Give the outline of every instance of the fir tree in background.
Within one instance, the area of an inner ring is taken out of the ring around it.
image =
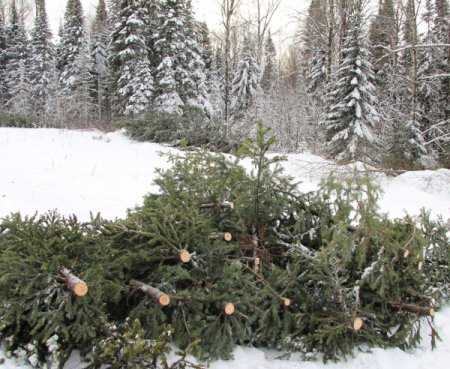
[[[212,105],[215,109],[215,116],[220,118],[223,114],[224,106],[224,71],[223,48],[219,45],[214,48],[214,50],[210,72],[209,75],[209,92],[210,100]]]
[[[375,88],[373,84],[374,75],[370,61],[370,53],[365,39],[363,1],[357,0],[351,9],[348,21],[348,31],[346,32],[342,51],[342,60],[336,73],[336,83],[330,91],[328,112],[324,122],[329,148],[329,154],[339,160],[375,160],[374,151],[377,141],[376,129],[379,118],[377,110],[377,100]]]
[[[111,37],[110,56],[110,63],[113,75],[113,88],[116,93],[115,99],[117,103],[116,109],[119,114],[132,115],[137,115],[149,110],[151,105],[154,88],[150,62],[146,45],[146,31],[148,16],[147,9],[143,1],[139,0],[118,0],[120,12],[118,16],[120,21],[116,23],[114,30]]]
[[[6,102],[6,106],[11,112],[25,115],[31,112],[27,108],[28,102],[28,96],[29,86],[26,71],[28,60],[28,41],[24,25],[20,22],[15,0],[12,0],[10,10],[10,22],[7,29],[8,41],[6,51],[5,79],[5,84],[8,91],[8,97]]]
[[[28,77],[31,88],[31,103],[32,109],[35,113],[40,124],[46,124],[47,120],[47,114],[50,111],[53,97],[53,86],[55,78],[55,70],[54,47],[51,41],[51,34],[47,18],[46,7],[45,0],[36,0],[36,15],[31,35],[30,50],[30,59],[28,71]]]
[[[171,113],[181,113],[184,106],[191,106],[199,108],[210,113],[211,108],[208,100],[205,67],[203,59],[203,51],[198,41],[198,36],[196,35],[191,2],[187,0],[178,1],[170,0],[163,0],[160,6],[159,21],[154,44],[156,51],[158,63],[157,68],[157,89],[155,105],[158,110]]]
[[[210,32],[206,23],[204,22],[195,22],[196,26],[194,30],[197,35],[199,46],[206,72],[210,72],[212,67],[213,61],[213,52],[210,37]]]
[[[247,36],[244,40],[244,44],[241,57],[234,73],[231,89],[232,102],[231,106],[233,114],[235,118],[248,111],[255,101],[258,91],[260,88],[260,68],[256,61],[256,59],[252,54],[251,41]]]
[[[155,107],[158,111],[173,114],[182,114],[182,109],[184,104],[177,90],[176,74],[173,63],[173,57],[165,56],[157,68],[157,73],[156,77],[158,82],[157,96],[155,100]]]
[[[213,114],[213,109],[209,101],[207,79],[207,68],[208,58],[207,53],[210,51],[205,49],[209,40],[204,40],[205,34],[203,29],[203,36],[198,29],[198,24],[194,18],[191,0],[185,0],[184,10],[185,52],[186,53],[185,68],[186,74],[181,78],[182,83],[181,88],[182,88],[181,97],[185,102],[187,106],[199,109],[209,116]]]
[[[0,11],[0,80],[3,81],[5,80],[5,76],[6,54],[6,28],[4,16],[1,8]],[[3,82],[0,86],[0,105],[4,106],[7,96],[7,86]]]
[[[419,98],[420,77],[419,72],[419,53],[415,46],[419,43],[418,28],[418,14],[415,0],[408,0],[406,5],[405,16],[403,27],[403,36],[405,44],[409,46],[404,52],[401,58],[401,63],[400,67],[405,80],[402,84],[403,91],[402,93],[405,97],[402,107],[403,115],[403,125],[399,121],[397,132],[399,140],[397,143],[399,150],[408,161],[419,164],[423,164],[428,153],[423,134],[423,129],[422,122],[424,114],[423,107],[420,103]]]
[[[277,80],[276,76],[277,60],[276,50],[275,45],[272,38],[271,32],[269,30],[265,46],[265,56],[264,54],[265,62],[264,70],[261,81],[261,86],[265,92],[269,92],[272,88]]]
[[[80,56],[86,53],[86,40],[84,26],[82,5],[80,0],[68,0],[66,7],[62,32],[62,36],[60,41],[59,52],[57,63],[57,67],[59,71],[59,81],[63,95],[70,96],[73,91],[79,87],[80,83],[80,76],[84,74],[85,65],[80,65]]]
[[[423,111],[423,119],[422,127],[424,134],[424,138],[433,150],[439,155],[443,155],[449,148],[445,144],[450,131],[450,78],[448,75],[450,72],[450,55],[446,47],[429,47],[422,52],[421,59],[421,64],[419,67],[419,75],[421,82],[419,89],[419,98]],[[450,43],[450,28],[448,4],[447,0],[427,0],[426,5],[427,10],[424,15],[427,26],[424,42],[426,44],[436,44],[441,45]]]
[[[441,122],[443,119],[442,113],[446,113],[437,102],[441,99],[442,93],[441,88],[441,78],[432,77],[441,73],[439,66],[441,62],[440,57],[444,56],[439,54],[439,48],[429,47],[422,50],[419,55],[418,75],[421,80],[418,90],[418,98],[420,106],[420,110],[423,111],[421,127],[424,133],[424,140],[429,141],[433,140],[435,132],[432,127],[434,122]],[[436,44],[440,42],[435,38],[433,23],[435,15],[435,9],[431,0],[426,0],[426,7],[423,18],[428,27],[422,40],[423,44]]]
[[[308,14],[302,36],[304,45],[305,59],[305,78],[308,85],[307,90],[315,97],[316,101],[323,101],[323,96],[325,96],[326,86],[328,78],[327,57],[328,53],[324,39],[326,32],[327,19],[326,16],[326,3],[322,0],[312,0],[308,10]]]
[[[184,50],[185,45],[183,23],[181,18],[183,14],[183,1],[175,1],[168,0],[161,2],[160,12],[158,15],[158,28],[154,43],[157,55],[158,65],[156,69],[157,73],[157,94],[155,102],[155,106],[158,110],[163,112],[181,114],[184,104],[179,89],[179,71],[185,75],[186,72],[180,64],[179,55],[185,59]]]
[[[379,2],[378,12],[370,24],[369,38],[372,48],[371,52],[375,74],[378,74],[377,83],[382,85],[390,66],[395,65],[395,54],[391,56],[385,48],[394,49],[398,42],[395,21],[395,17],[394,0],[385,0]]]
[[[108,55],[107,55],[109,39],[109,30],[107,9],[106,7],[105,0],[99,0],[99,1],[96,11],[96,15],[92,25],[91,32],[90,46],[91,64],[92,66],[91,71],[94,87],[93,85],[92,94],[93,98],[97,103],[98,115],[98,119],[101,120],[110,118],[109,94],[108,90],[109,76]]]

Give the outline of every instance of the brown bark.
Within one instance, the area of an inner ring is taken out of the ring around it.
[[[429,316],[433,317],[435,315],[435,311],[432,307],[426,306],[421,306],[413,304],[397,303],[390,303],[391,306],[395,309],[399,311],[405,311],[418,314],[419,315]]]
[[[214,233],[210,234],[209,239],[213,239],[211,240],[218,239],[222,239],[228,242],[232,241],[233,237],[231,233],[227,232],[222,233],[220,232],[216,232],[218,233]]]
[[[170,296],[166,294],[158,289],[151,286],[142,282],[135,280],[130,280],[130,285],[135,288],[140,290],[151,297],[155,299],[158,304],[162,306],[168,306],[170,303]]]
[[[84,297],[88,292],[88,287],[86,283],[71,272],[69,269],[65,268],[61,268],[60,270],[60,274],[65,282],[67,286],[76,296],[80,297]]]
[[[216,208],[225,209],[229,209],[233,210],[234,208],[234,203],[226,201],[227,202],[219,203],[220,204],[214,203],[209,203],[200,205],[200,208],[203,209],[211,209]]]

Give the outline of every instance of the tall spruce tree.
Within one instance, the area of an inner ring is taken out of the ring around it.
[[[5,76],[6,54],[6,29],[4,16],[2,11],[0,8],[0,80],[3,81],[5,80]],[[7,88],[5,83],[0,83],[0,107],[4,108],[2,106],[6,103]]]
[[[69,95],[80,85],[80,77],[83,73],[83,66],[79,64],[81,54],[86,53],[86,40],[83,22],[83,10],[80,0],[68,0],[65,14],[59,53],[57,62],[60,73],[59,77],[59,81],[63,93]]]
[[[5,65],[5,75],[4,79],[6,88],[8,92],[6,103],[8,109],[14,107],[13,112],[27,114],[27,110],[24,104],[24,98],[28,93],[29,87],[27,82],[26,67],[28,56],[28,42],[24,26],[20,21],[16,5],[16,1],[12,0],[10,8],[10,22],[7,28],[7,43],[5,51],[6,56]],[[18,105],[16,100],[21,100]]]
[[[93,84],[92,93],[93,98],[97,105],[98,113],[98,117],[100,120],[108,118],[110,109],[108,87],[109,77],[108,54],[107,55],[109,38],[108,15],[105,0],[99,0],[94,21],[91,30],[90,48],[91,58],[91,72]]]
[[[258,91],[260,87],[259,83],[260,79],[260,67],[257,63],[256,59],[252,53],[251,42],[247,36],[244,40],[244,46],[240,60],[235,71],[231,89],[232,103],[231,107],[233,115],[236,117],[244,113],[252,106],[255,101]]]
[[[358,0],[349,8],[348,21],[348,27],[343,41],[342,58],[336,73],[336,83],[330,93],[328,111],[324,124],[328,142],[329,154],[339,160],[374,160],[373,152],[377,141],[377,136],[375,132],[379,118],[377,107],[377,99],[373,82],[375,78],[370,60],[370,52],[367,45],[364,27],[364,8],[363,1]]]
[[[51,106],[51,100],[53,91],[52,87],[55,76],[54,46],[51,41],[51,34],[48,23],[45,0],[36,0],[36,15],[31,35],[30,56],[30,63],[28,69],[28,77],[31,88],[31,96],[32,108],[40,124],[45,124],[47,119],[47,114]]]
[[[327,27],[328,23],[327,16],[327,5],[325,0],[312,0],[308,12],[302,36],[303,40],[303,48],[306,64],[304,67],[305,71],[305,76],[308,92],[312,94],[315,98],[322,102],[322,98],[325,94],[326,85],[329,77],[329,72],[330,68],[327,64],[329,51],[327,48],[331,46],[324,42],[324,39],[328,37],[327,32]]]
[[[184,106],[192,106],[200,108],[207,112],[211,110],[207,94],[205,64],[202,59],[203,51],[196,34],[191,1],[187,0],[162,0],[160,6],[159,20],[156,35],[154,42],[156,52],[157,68],[157,95],[155,103],[157,110],[181,113]]]
[[[375,73],[380,74],[377,82],[382,83],[384,74],[389,72],[384,69],[388,68],[394,64],[394,60],[395,54],[391,54],[385,49],[387,48],[394,49],[398,43],[398,35],[396,31],[394,1],[392,0],[380,0],[377,14],[373,19],[370,26],[369,37],[372,48],[371,50],[373,63]],[[390,58],[389,55],[393,55]]]
[[[154,88],[150,62],[147,47],[146,32],[148,17],[147,7],[144,0],[119,0],[118,4],[119,8],[118,21],[115,26],[111,38],[111,42],[109,60],[112,70],[113,86],[116,95],[117,111],[120,114],[131,115],[137,115],[150,110]]]
[[[444,77],[450,73],[449,62],[446,48],[439,46],[431,46],[436,45],[445,44],[447,39],[448,22],[446,21],[447,5],[445,1],[437,0],[426,0],[426,10],[423,15],[427,28],[422,42],[430,46],[422,49],[419,55],[418,78],[420,82],[418,89],[418,103],[422,113],[420,121],[424,140],[431,143],[430,148],[437,153],[442,153],[445,149],[445,138],[449,131],[450,126],[448,109],[449,101],[448,91],[449,77]]]
[[[182,91],[181,96],[185,101],[187,105],[204,111],[206,114],[211,115],[213,110],[209,101],[207,79],[207,57],[208,51],[204,48],[208,46],[204,39],[204,35],[199,34],[198,27],[198,23],[194,18],[192,4],[192,0],[185,0],[185,16],[185,37],[187,49],[186,52],[185,69],[187,73],[182,81]]]
[[[206,71],[209,72],[211,69],[213,61],[213,52],[211,44],[209,28],[205,22],[194,22],[195,27],[196,29],[197,39],[201,48],[200,51],[201,51],[202,59],[204,63]]]
[[[403,33],[404,43],[407,47],[401,56],[400,65],[400,70],[403,75],[405,80],[402,84],[401,89],[403,89],[402,93],[405,97],[402,109],[404,117],[402,119],[404,123],[397,128],[399,134],[396,141],[397,148],[408,161],[420,163],[428,154],[423,133],[423,120],[424,114],[423,107],[419,99],[419,92],[420,82],[419,67],[420,55],[416,46],[419,42],[418,29],[418,16],[416,0],[408,0],[406,4],[405,13],[405,18],[403,28]]]
[[[276,68],[277,58],[275,45],[270,31],[269,30],[265,46],[265,56],[264,54],[265,63],[264,70],[261,81],[261,86],[265,92],[269,92],[275,84],[276,80]]]

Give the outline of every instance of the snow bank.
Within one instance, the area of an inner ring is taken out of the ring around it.
[[[22,129],[0,128],[0,217],[18,211],[27,214],[55,209],[66,215],[75,214],[81,219],[88,220],[91,212],[101,212],[105,218],[124,217],[127,210],[141,203],[143,195],[156,189],[152,184],[156,168],[167,168],[167,161],[159,155],[175,150],[157,144],[132,142],[120,132],[105,134],[93,131],[71,131],[47,129]],[[450,307],[437,314],[436,323],[443,340],[435,351],[430,351],[429,340],[425,335],[422,347],[409,354],[397,349],[387,350],[376,349],[371,353],[358,353],[354,358],[338,363],[325,365],[320,362],[303,362],[292,358],[288,360],[272,360],[279,354],[250,348],[237,348],[232,361],[219,361],[211,364],[210,369],[293,369],[297,368],[308,369],[326,368],[335,369],[421,369],[447,369],[450,361]],[[401,216],[407,213],[416,216],[424,206],[435,215],[442,215],[445,219],[450,218],[450,170],[409,172],[392,179],[382,175],[376,176],[385,194],[380,202],[381,210],[393,216]],[[331,172],[349,170],[311,154],[288,155],[288,160],[284,165],[287,173],[300,181],[300,190],[309,191],[316,189],[321,179]],[[4,369],[30,369],[18,361],[7,359],[0,367]],[[67,364],[66,369],[79,369],[79,361],[76,357]],[[0,362],[4,355],[0,349]]]
[[[133,142],[119,132],[105,134],[94,131],[74,131],[47,129],[24,129],[0,128],[0,217],[16,211],[28,214],[55,209],[66,215],[75,214],[81,219],[89,219],[90,212],[101,212],[105,218],[125,217],[126,210],[141,203],[143,195],[156,189],[152,184],[156,169],[167,167],[167,161],[159,156],[161,152],[167,153],[174,150],[158,144]],[[407,213],[417,215],[422,207],[428,208],[435,215],[441,214],[445,219],[450,218],[450,170],[442,170],[436,171],[409,172],[394,178],[389,178],[383,175],[377,176],[385,195],[380,202],[381,210],[393,216],[401,216]],[[304,191],[314,191],[322,178],[332,172],[349,171],[349,167],[340,167],[331,162],[314,155],[306,153],[288,155],[288,160],[284,165],[287,173],[300,182],[299,188]]]
[[[134,143],[119,132],[107,134],[93,131],[73,131],[46,129],[35,130],[1,128],[0,133],[0,217],[19,210],[25,214],[32,214],[36,212],[44,212],[50,209],[57,209],[64,214],[75,214],[81,219],[89,219],[90,212],[101,212],[105,218],[124,217],[127,209],[140,203],[143,195],[156,188],[151,186],[155,169],[166,165],[165,161],[160,159],[159,153],[171,150],[160,145]]]

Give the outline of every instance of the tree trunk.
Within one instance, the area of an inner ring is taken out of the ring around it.
[[[131,280],[130,283],[131,286],[142,291],[143,292],[153,298],[157,301],[159,305],[164,306],[168,306],[170,303],[170,299],[169,295],[166,294],[158,289],[151,286],[142,282],[135,280]]]
[[[65,268],[61,268],[60,270],[60,274],[64,280],[67,286],[76,296],[81,297],[85,296],[88,292],[88,287],[86,283],[82,280],[73,274],[72,273],[69,269]]]

